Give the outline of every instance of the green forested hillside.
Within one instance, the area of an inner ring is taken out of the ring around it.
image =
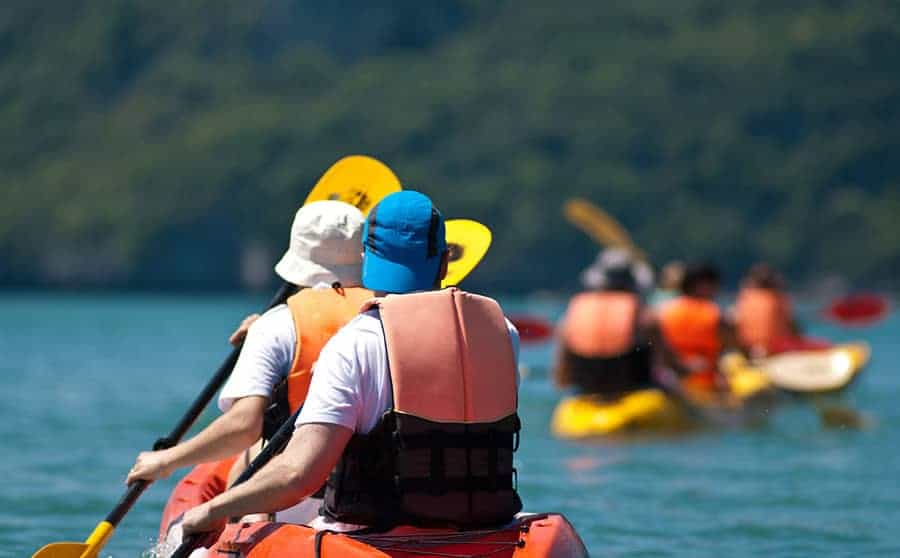
[[[325,167],[344,154],[369,152],[391,165],[406,185],[430,193],[449,217],[475,217],[494,229],[495,247],[473,279],[479,287],[512,290],[569,287],[594,248],[559,215],[562,201],[572,195],[588,196],[619,217],[655,260],[701,257],[720,261],[733,277],[754,259],[770,259],[799,281],[834,272],[865,282],[900,277],[900,4],[892,0],[751,0],[726,3],[708,0],[439,2],[297,1],[102,2],[5,0],[0,12],[0,284],[232,287],[240,282],[240,262],[264,246],[273,259],[285,247],[292,213]]]

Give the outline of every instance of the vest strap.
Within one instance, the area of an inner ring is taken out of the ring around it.
[[[284,378],[275,388],[269,404],[264,412],[262,436],[264,440],[268,440],[272,438],[281,426],[291,415],[290,405],[288,395],[288,379]]]
[[[498,475],[494,478],[488,477],[456,477],[441,479],[441,490],[435,491],[435,483],[429,478],[396,478],[396,487],[404,493],[424,493],[440,495],[449,492],[469,492],[476,491],[487,492],[508,491],[514,489],[514,472],[503,475]]]
[[[395,439],[401,449],[411,450],[430,449],[438,445],[445,448],[472,449],[507,449],[512,451],[516,449],[515,432],[501,434],[498,430],[491,429],[485,432],[453,433],[437,430],[432,430],[425,433],[413,434],[405,434],[395,433]]]

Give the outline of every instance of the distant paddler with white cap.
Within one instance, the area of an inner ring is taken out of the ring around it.
[[[293,224],[289,249],[275,268],[282,278],[298,287],[298,292],[257,319],[249,329],[242,351],[231,376],[219,395],[219,407],[224,413],[193,438],[168,449],[140,453],[127,478],[127,484],[140,479],[153,480],[170,475],[176,469],[219,460],[244,452],[245,456],[237,461],[236,468],[241,469],[258,449],[258,440],[268,438],[304,401],[310,383],[312,366],[322,348],[335,332],[357,315],[362,304],[374,294],[361,286],[361,242],[364,217],[356,207],[339,201],[317,201],[303,206],[296,214]],[[312,501],[308,507],[313,518],[319,505]]]
[[[609,248],[601,252],[594,263],[582,273],[581,280],[585,290],[571,299],[558,329],[559,351],[553,377],[558,387],[572,387],[583,393],[603,395],[612,397],[649,386],[652,382],[650,374],[651,356],[649,344],[652,334],[652,316],[645,307],[642,294],[652,286],[653,274],[649,266],[636,258],[628,250],[621,248]]]

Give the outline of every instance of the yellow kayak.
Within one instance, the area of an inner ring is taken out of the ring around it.
[[[766,373],[777,388],[796,393],[827,393],[840,391],[848,387],[869,362],[870,350],[867,344],[859,342],[840,345],[828,349],[811,351],[792,351],[759,360],[756,365]]]
[[[653,388],[635,391],[614,400],[604,400],[594,395],[578,395],[565,398],[556,407],[552,421],[552,429],[555,435],[564,438],[584,438],[636,432],[657,432],[677,430],[687,426],[686,417],[680,406],[661,390]]]
[[[604,399],[595,395],[577,395],[564,398],[555,408],[551,428],[556,436],[568,439],[588,438],[641,433],[669,433],[686,430],[703,424],[738,425],[764,419],[771,405],[774,393],[771,382],[763,371],[753,367],[740,355],[725,355],[720,365],[729,382],[731,393],[724,398],[716,394],[653,388],[638,390],[612,400]]]

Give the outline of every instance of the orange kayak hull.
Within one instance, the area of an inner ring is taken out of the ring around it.
[[[443,556],[489,556],[499,558],[576,558],[588,556],[586,549],[572,527],[561,514],[541,514],[530,516],[526,515],[504,528],[468,532],[446,530],[399,528],[387,533],[357,536],[328,532],[317,532],[309,527],[290,524],[264,522],[229,524],[211,550],[211,555],[245,556],[249,558],[304,557],[388,558],[433,558]]]
[[[494,558],[579,558],[588,556],[587,550],[571,524],[560,514],[521,514],[510,524],[501,528],[470,531],[400,527],[389,532],[362,536],[323,532],[317,533],[314,529],[300,525],[270,522],[234,523],[223,525],[206,540],[215,542],[210,555],[244,556],[248,558],[331,557],[364,557],[433,558],[440,556],[468,557],[487,556]],[[211,499],[225,489],[229,470],[234,462],[233,458],[218,462],[199,465],[180,481],[170,496],[164,511],[160,527],[160,540],[165,539],[170,527],[189,509]]]

